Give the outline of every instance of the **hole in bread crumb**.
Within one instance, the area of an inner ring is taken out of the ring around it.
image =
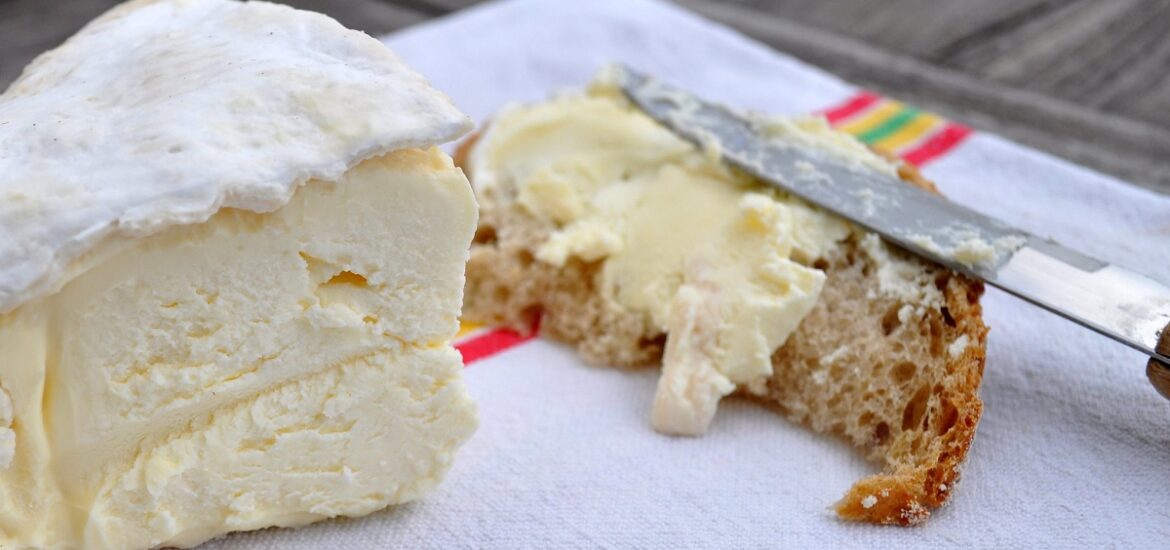
[[[524,322],[525,326],[530,327],[530,331],[536,331],[539,327],[540,322],[543,315],[543,307],[539,304],[534,304],[528,306],[521,310],[519,317]]]
[[[930,395],[930,386],[922,386],[914,395],[904,408],[902,426],[902,430],[909,430],[919,425],[925,415]]]
[[[904,361],[895,365],[889,372],[891,379],[898,384],[903,384],[912,379],[917,372],[917,365],[912,362]]]
[[[881,422],[874,428],[874,441],[876,445],[882,445],[888,440],[890,433],[889,425],[885,422]]]
[[[929,325],[929,339],[930,344],[929,348],[931,357],[941,357],[947,345],[944,341],[943,335],[945,331],[944,330],[941,323],[936,319],[932,319]]]
[[[866,411],[860,416],[858,420],[858,424],[862,426],[867,426],[871,424],[874,420],[874,414],[870,411]]]
[[[936,288],[941,292],[945,292],[947,286],[949,282],[950,276],[949,272],[943,271],[937,274],[934,281]]]
[[[526,249],[520,249],[516,254],[516,258],[518,262],[521,265],[525,267],[529,266],[535,261],[535,257],[531,252]]]
[[[651,337],[645,336],[641,337],[638,342],[638,347],[645,349],[664,349],[667,338],[667,333],[661,333]]]
[[[489,225],[482,225],[477,228],[472,242],[479,244],[494,244],[497,240],[497,233],[494,227]]]
[[[958,416],[957,407],[949,400],[944,400],[941,407],[937,429],[940,436],[945,434],[951,430],[957,422]]]
[[[828,269],[830,265],[828,261],[823,258],[818,258],[813,262],[812,266],[816,269],[824,271]]]
[[[888,336],[901,325],[898,315],[900,308],[899,304],[890,308],[881,319],[881,327],[884,335]]]
[[[506,302],[510,299],[511,295],[511,291],[508,287],[504,286],[497,286],[493,291],[493,295],[496,302]]]
[[[957,324],[955,320],[951,314],[948,307],[944,306],[940,308],[943,316],[944,321],[948,326],[955,327]]]

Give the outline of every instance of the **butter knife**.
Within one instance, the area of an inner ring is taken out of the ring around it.
[[[903,184],[896,176],[866,167],[860,163],[796,141],[763,136],[757,123],[720,105],[708,102],[621,65],[614,71],[624,94],[642,111],[683,138],[721,157],[725,162],[783,190],[848,219],[908,251],[975,278],[1064,317],[1148,355],[1147,378],[1162,396],[1170,400],[1170,287],[1135,272],[1108,263],[1031,234],[915,186]]]

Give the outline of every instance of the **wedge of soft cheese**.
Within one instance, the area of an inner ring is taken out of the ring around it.
[[[810,263],[851,232],[848,224],[725,167],[711,151],[694,147],[663,128],[629,104],[603,76],[585,94],[565,95],[539,105],[510,107],[496,116],[468,159],[481,193],[503,193],[554,228],[537,252],[536,260],[562,266],[570,257],[600,263],[599,291],[608,306],[641,315],[647,325],[667,334],[662,371],[651,416],[655,428],[666,433],[696,435],[706,431],[721,398],[740,388],[759,391],[772,372],[771,354],[785,342],[815,303],[826,277]],[[800,141],[892,172],[896,168],[853,140],[844,140],[820,119],[776,119],[759,122],[779,138]]]
[[[377,41],[315,14],[258,2],[180,0],[129,3],[96,20],[57,50],[41,56],[0,99],[0,347],[0,548],[138,548],[193,545],[231,531],[304,524],[333,516],[357,516],[416,498],[438,484],[458,448],[475,430],[475,411],[461,381],[461,360],[449,343],[457,328],[465,265],[477,208],[465,176],[435,145],[467,131],[469,121]]]

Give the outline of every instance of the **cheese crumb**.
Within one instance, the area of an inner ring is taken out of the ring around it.
[[[897,178],[898,165],[875,153],[852,135],[834,130],[823,116],[793,117],[773,116],[754,116],[752,122],[763,134],[777,138],[779,143],[790,146],[794,145],[830,155],[860,170],[876,171]]]
[[[1015,236],[1001,237],[990,242],[986,240],[976,231],[969,229],[955,230],[951,229],[945,232],[958,244],[946,249],[930,236],[918,234],[907,236],[909,242],[918,246],[927,251],[942,257],[947,258],[967,267],[985,267],[994,266],[1004,258],[1012,254],[1027,242],[1023,237]]]
[[[824,183],[832,180],[829,176],[817,169],[815,165],[805,160],[798,160],[794,162],[793,167],[797,172],[797,176],[801,181],[805,181],[813,183]]]
[[[965,333],[954,340],[948,347],[948,353],[951,359],[958,359],[968,347],[970,342],[969,338]]]
[[[917,525],[922,523],[928,518],[930,514],[929,510],[916,501],[912,501],[909,506],[901,511],[900,516],[909,525]]]
[[[968,239],[956,245],[952,254],[953,258],[960,263],[966,265],[973,265],[992,262],[998,257],[994,246],[986,241],[981,239]]]
[[[879,195],[869,188],[865,188],[858,191],[854,192],[854,196],[861,202],[864,216],[868,217],[872,217],[876,215],[879,204],[884,205],[890,201],[886,196]]]
[[[896,255],[884,241],[876,234],[866,234],[861,241],[861,248],[878,267],[879,290],[882,295],[898,299],[905,303],[917,306],[934,307],[942,303],[942,295],[928,275],[924,274],[920,265]],[[878,296],[875,294],[867,296],[872,299]]]
[[[878,501],[877,496],[869,495],[862,499],[861,504],[863,508],[868,509],[872,508]]]

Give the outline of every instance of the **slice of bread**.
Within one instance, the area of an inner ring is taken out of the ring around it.
[[[762,402],[786,416],[817,431],[843,436],[883,468],[882,473],[857,481],[835,508],[841,518],[884,524],[913,525],[923,521],[952,495],[983,407],[977,393],[984,364],[987,329],[981,319],[982,284],[885,245],[877,236],[857,229],[811,264],[828,275],[819,300],[788,340],[772,356],[774,373],[764,387],[738,393]],[[556,227],[520,206],[514,189],[501,185],[476,187],[482,211],[468,266],[464,317],[529,333],[538,322],[540,335],[573,345],[588,363],[621,367],[660,365],[667,336],[636,315],[606,305],[599,289],[603,260],[588,262],[572,257],[560,268],[537,259],[537,251]],[[477,136],[466,139],[456,154],[456,162],[467,170],[474,187],[477,179],[467,159],[474,154]],[[938,191],[911,166],[901,165],[898,173],[906,183]],[[904,284],[900,294],[881,291],[890,270],[898,270]]]

